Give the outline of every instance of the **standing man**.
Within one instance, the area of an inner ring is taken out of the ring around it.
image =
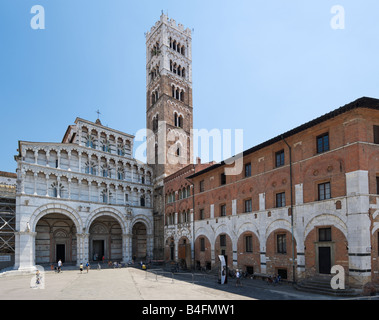
[[[59,259],[58,264],[58,273],[62,272],[61,271],[62,263],[61,259]]]

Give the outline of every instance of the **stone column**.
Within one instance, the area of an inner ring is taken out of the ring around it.
[[[22,271],[31,271],[35,270],[35,240],[37,233],[29,231],[20,231],[15,233],[15,249],[16,247],[15,255],[15,262],[14,269]]]
[[[357,285],[362,285],[371,280],[371,237],[370,228],[371,224],[369,214],[369,190],[368,171],[360,170],[352,172],[346,173],[347,217],[348,239],[349,271],[349,281],[350,281]]]
[[[128,234],[123,234],[122,237],[122,262],[124,263],[128,263],[131,259],[132,261],[131,251],[132,247],[131,249],[132,243],[131,245],[132,239],[132,235]]]
[[[49,174],[46,174],[46,197],[50,196],[49,195]]]
[[[87,263],[85,262],[89,261],[89,234],[87,233],[83,233],[79,234],[78,232],[77,237],[77,258],[76,265],[79,266],[81,262],[83,263]]]
[[[34,176],[34,195],[38,195],[37,194],[36,186],[38,175],[35,171]]]

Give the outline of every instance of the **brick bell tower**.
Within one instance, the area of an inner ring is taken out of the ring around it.
[[[154,255],[156,259],[163,259],[164,242],[163,238],[164,222],[164,186],[163,181],[165,177],[192,163],[192,156],[193,145],[191,131],[193,124],[192,79],[192,59],[191,52],[192,46],[191,29],[184,29],[183,24],[178,24],[173,20],[162,14],[160,18],[146,35],[146,117],[147,139],[147,162],[153,167],[154,173]]]

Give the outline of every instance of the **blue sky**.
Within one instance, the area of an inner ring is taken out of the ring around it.
[[[100,108],[102,124],[132,134],[145,127],[146,94],[145,55],[145,34],[159,18],[162,10],[171,18],[194,30],[192,40],[194,129],[244,129],[244,150],[363,96],[379,98],[379,1],[375,0],[307,0],[194,1],[60,0],[1,0],[0,5],[0,83],[1,135],[0,171],[15,172],[16,166],[13,156],[17,154],[18,140],[45,142],[60,142],[67,128],[78,116],[93,121],[97,118],[96,110]],[[33,16],[30,12],[33,5],[42,5],[45,10],[45,30],[33,30],[29,24]],[[343,6],[345,13],[345,29],[332,29],[330,22],[335,15],[330,10],[335,5]]]

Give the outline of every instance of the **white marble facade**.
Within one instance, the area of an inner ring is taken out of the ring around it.
[[[17,162],[16,233],[15,269],[33,269],[36,264],[55,263],[57,258],[57,252],[61,250],[64,260],[75,264],[96,259],[95,252],[101,245],[100,255],[104,255],[107,260],[130,261],[134,255],[148,259],[152,258],[153,242],[152,193],[152,171],[146,164],[142,164],[132,157],[133,143],[133,136],[101,125],[100,121],[92,122],[77,117],[74,125],[69,126],[61,143],[19,142],[19,154],[15,158]]]

